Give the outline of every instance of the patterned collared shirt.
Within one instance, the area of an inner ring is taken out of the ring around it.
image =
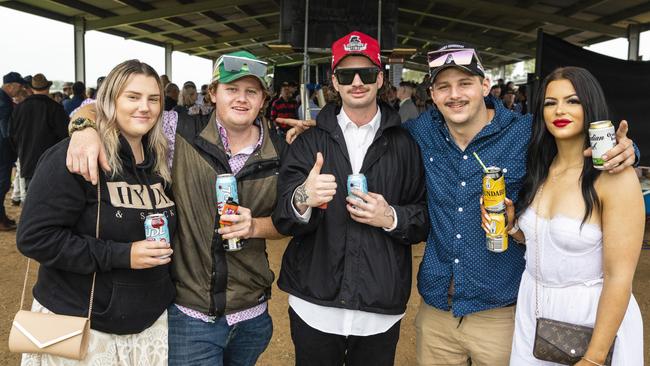
[[[505,176],[507,197],[516,200],[524,179],[527,148],[531,134],[532,120],[531,115],[520,115],[506,109],[501,102],[489,96],[485,100],[488,107],[495,110],[494,119],[478,133],[463,151],[453,140],[441,114],[435,109],[427,111],[403,125],[412,135],[420,147],[426,171],[427,199],[431,227],[418,277],[418,290],[427,304],[443,310],[449,310],[448,297],[450,285],[453,279],[454,290],[451,308],[453,315],[457,317],[484,310],[506,306],[515,303],[524,264],[524,246],[511,242],[506,252],[496,253],[487,250],[485,233],[481,228],[481,217],[479,200],[482,193],[482,169],[472,153],[477,153],[486,165],[502,167]]]

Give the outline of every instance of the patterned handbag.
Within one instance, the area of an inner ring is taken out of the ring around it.
[[[538,275],[540,261],[539,250],[540,242],[537,228],[538,226],[539,204],[541,201],[543,185],[539,188],[538,201],[535,209],[536,213],[535,229],[536,241],[536,259],[535,278],[536,282],[535,293],[535,300],[536,329],[533,350],[533,356],[540,360],[552,362],[565,365],[573,365],[581,360],[588,348],[594,328],[540,317],[538,289],[539,285],[539,273]],[[611,366],[612,359],[616,338],[615,338],[610,349],[607,357],[603,365],[607,366]]]

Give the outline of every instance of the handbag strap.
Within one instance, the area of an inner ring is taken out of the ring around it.
[[[536,262],[535,267],[535,317],[540,318],[539,299],[539,277],[540,257],[540,253],[539,249],[541,244],[539,239],[538,224],[540,212],[539,213],[539,208],[542,198],[543,189],[544,183],[542,183],[539,188],[537,196],[538,200],[535,209],[535,235],[536,239],[535,248],[535,258]]]
[[[101,177],[98,177],[97,190],[97,208],[96,231],[96,239],[99,239],[100,219],[101,193],[101,188],[100,183]],[[23,286],[21,297],[20,306],[19,310],[23,310],[24,301],[28,278],[31,259],[27,257],[27,266]],[[90,292],[89,307],[87,318],[90,319],[91,317],[93,305],[95,284],[96,272],[93,272],[93,276],[91,288]]]

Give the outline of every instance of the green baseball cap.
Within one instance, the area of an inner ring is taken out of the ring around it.
[[[249,52],[245,51],[239,51],[223,55],[218,58],[213,71],[212,82],[217,81],[224,83],[229,83],[246,76],[252,76],[257,78],[261,83],[264,88],[268,87],[264,79],[267,72],[267,63],[258,59],[258,58]]]

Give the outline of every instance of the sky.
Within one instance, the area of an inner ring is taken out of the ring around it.
[[[0,47],[3,51],[0,57],[0,76],[15,70],[23,75],[42,73],[50,80],[74,81],[73,25],[68,24],[2,7],[0,7],[0,35]],[[86,54],[86,76],[87,86],[95,87],[97,77],[106,75],[112,67],[125,60],[136,58],[154,67],[159,74],[164,74],[164,48],[94,31],[85,34]],[[180,52],[172,52],[172,81],[180,85],[189,80],[198,85],[207,83],[211,74],[212,64],[210,60],[188,55]],[[623,59],[627,58],[627,40],[620,38],[587,47],[592,51]],[[650,60],[650,31],[641,34],[640,53],[644,60]]]
[[[74,81],[74,42],[72,25],[2,7],[0,7],[0,35],[0,47],[3,51],[0,57],[0,74],[3,75],[10,71],[15,71],[25,75],[42,73],[50,80]],[[105,76],[115,66],[123,61],[135,58],[147,63],[160,74],[164,74],[164,48],[94,31],[90,31],[85,33],[86,75],[87,87],[94,87],[99,76]],[[208,83],[213,68],[210,60],[178,52],[172,52],[172,81],[180,85],[189,79],[199,85]]]

